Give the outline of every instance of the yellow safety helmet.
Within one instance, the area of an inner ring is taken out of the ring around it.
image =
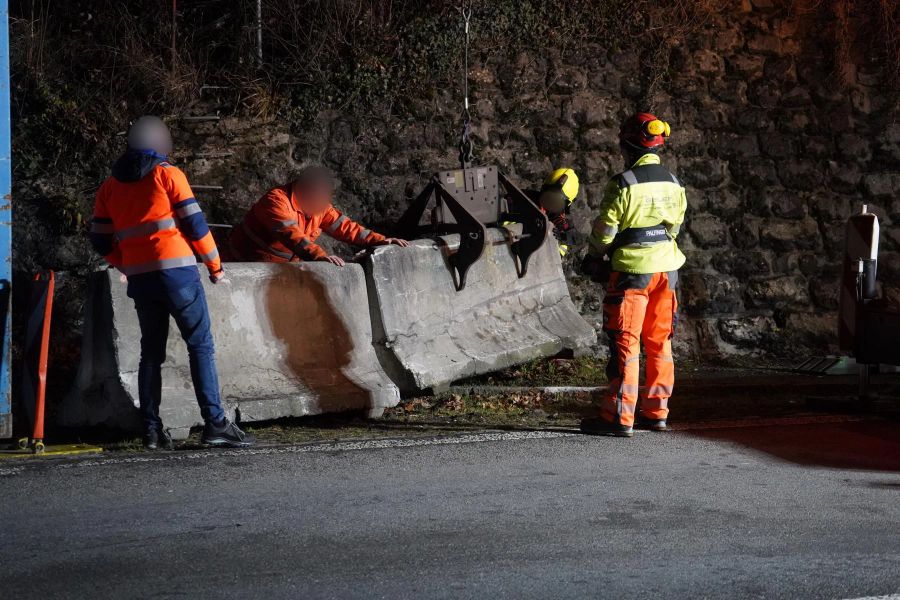
[[[579,180],[577,175],[573,169],[569,168],[559,168],[552,172],[544,181],[540,192],[560,190],[565,197],[568,204],[572,204],[578,195],[579,187]]]

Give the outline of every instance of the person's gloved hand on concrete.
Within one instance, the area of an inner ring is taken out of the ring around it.
[[[345,261],[341,258],[335,255],[328,255],[316,260],[324,262],[328,262],[339,267],[345,266]]]
[[[391,238],[385,238],[379,245],[397,245],[401,247],[410,247],[410,242],[404,239],[389,237]]]
[[[225,277],[225,272],[223,268],[219,268],[218,270],[214,271],[210,271],[209,276],[209,280],[214,284],[224,283],[228,283],[228,281]]]

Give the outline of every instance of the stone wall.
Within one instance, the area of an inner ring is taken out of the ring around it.
[[[865,203],[883,219],[881,278],[887,298],[900,302],[900,231],[891,223],[900,220],[900,121],[897,93],[882,87],[879,74],[862,59],[844,86],[828,68],[830,52],[821,36],[810,35],[817,26],[766,0],[743,0],[690,35],[671,41],[652,74],[641,70],[647,56],[588,45],[566,52],[537,50],[505,55],[495,52],[474,57],[471,79],[477,162],[498,165],[523,187],[536,186],[553,166],[573,166],[581,176],[582,192],[573,212],[578,229],[587,233],[607,179],[622,168],[616,135],[620,119],[636,109],[650,109],[672,124],[673,132],[663,160],[687,185],[690,209],[680,242],[689,259],[682,278],[679,352],[708,360],[727,355],[833,351],[843,220]],[[260,194],[309,162],[324,162],[341,176],[338,207],[375,228],[389,227],[434,171],[456,166],[461,102],[456,89],[425,89],[398,111],[387,105],[362,112],[336,109],[321,113],[311,124],[233,115],[234,100],[227,90],[206,90],[194,113],[222,115],[220,122],[178,122],[175,129],[181,164],[194,184],[224,186],[222,192],[197,192],[211,222],[234,223]],[[569,257],[568,274],[573,300],[589,321],[599,326],[602,292],[573,271],[578,257]],[[60,268],[81,266],[88,254],[82,238],[61,237],[59,256],[46,260]]]
[[[586,47],[566,58],[536,52],[489,59],[473,66],[474,129],[479,163],[497,164],[523,187],[537,185],[551,167],[573,165],[582,179],[582,193],[573,210],[578,228],[587,233],[607,178],[622,168],[616,137],[617,123],[632,110],[646,106],[671,123],[674,131],[663,160],[687,185],[690,207],[681,244],[689,259],[682,278],[681,350],[708,359],[723,354],[781,354],[808,348],[821,353],[835,349],[835,316],[844,219],[866,202],[883,220],[881,275],[887,297],[900,300],[900,233],[891,221],[900,218],[900,131],[897,97],[879,85],[877,76],[860,68],[846,90],[823,68],[826,50],[804,34],[804,22],[783,13],[747,5],[739,12],[714,20],[700,33],[674,44],[669,55],[669,80],[650,89],[640,74],[640,56]],[[262,123],[227,117],[217,124],[183,125],[179,139],[198,150],[235,152],[230,158],[187,160],[185,167],[194,182],[225,185],[224,193],[201,198],[214,220],[233,221],[266,187],[280,182],[307,161],[325,162],[339,173],[343,183],[337,201],[341,208],[375,226],[385,226],[397,218],[431,172],[456,165],[459,100],[452,92],[424,93],[407,118],[377,117],[364,119],[337,111],[324,113],[309,127],[276,121]],[[599,324],[602,293],[576,275],[571,257],[568,272],[573,297],[587,319]]]

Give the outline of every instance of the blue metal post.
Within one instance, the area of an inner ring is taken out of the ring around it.
[[[9,57],[9,29],[8,0],[0,0],[0,329],[2,329],[2,348],[0,348],[0,439],[12,437],[11,390],[10,367],[11,351],[10,347],[11,325],[11,288],[12,274],[11,231],[12,225],[11,202],[11,147]]]

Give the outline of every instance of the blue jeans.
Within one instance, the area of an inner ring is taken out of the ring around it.
[[[159,415],[162,382],[161,367],[165,360],[170,314],[174,319],[188,348],[191,375],[198,404],[204,421],[219,423],[226,417],[220,401],[213,341],[210,330],[210,319],[204,291],[200,282],[198,278],[176,288],[162,285],[136,290],[129,290],[135,303],[141,331],[141,353],[138,382],[141,415],[146,432],[162,425]]]

